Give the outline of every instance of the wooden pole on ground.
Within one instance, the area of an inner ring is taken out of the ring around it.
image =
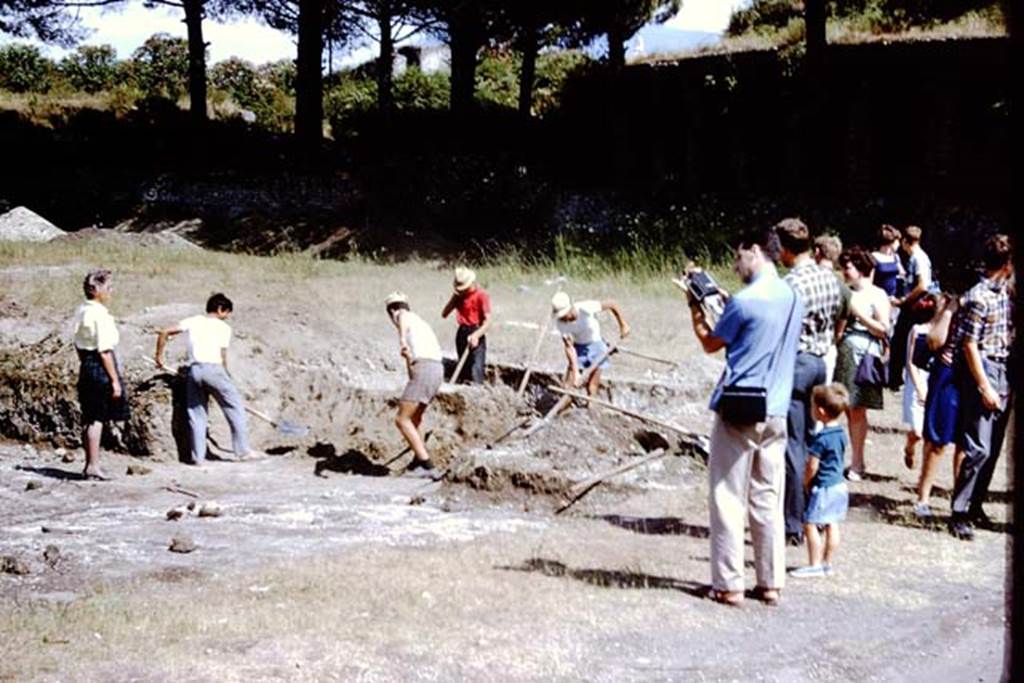
[[[534,364],[538,355],[544,339],[550,328],[553,319],[553,315],[548,315],[541,327],[540,333],[538,337],[532,352],[527,361],[525,371],[520,384],[517,390],[517,398],[522,396],[527,385]]]
[[[619,347],[618,352],[655,362],[672,366],[678,366],[677,362],[649,355],[631,350],[623,347]]]
[[[523,434],[523,438],[527,437],[539,431],[545,427],[567,406],[571,403],[572,399],[581,395],[559,389],[557,393],[564,393],[563,397],[557,401],[555,405],[544,415],[542,419],[533,425]],[[591,377],[607,359],[611,355],[617,351],[617,345],[611,344],[605,351],[591,366],[587,371],[581,381],[583,386],[587,385]]]
[[[561,395],[570,400],[575,398],[591,402],[642,421],[666,428],[691,438],[698,439],[704,438],[704,435],[690,431],[674,424],[627,409],[617,406],[607,401],[581,393],[568,391],[559,387],[552,386],[548,389]]]
[[[555,514],[560,514],[573,505],[598,485],[608,479],[653,461],[669,454],[668,450],[659,448],[644,457],[617,467],[575,485],[570,490],[570,498],[556,510]]]
[[[472,349],[467,341],[466,347],[462,355],[459,359],[454,371],[449,380],[450,384],[457,384],[459,376],[465,364]]]

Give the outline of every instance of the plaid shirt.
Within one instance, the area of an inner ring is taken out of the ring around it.
[[[804,312],[799,341],[799,351],[810,353],[817,356],[824,356],[834,340],[835,324],[843,308],[843,299],[841,287],[838,279],[832,271],[820,267],[812,261],[808,260],[795,267],[786,274],[785,280],[800,298],[804,306]]]
[[[977,345],[982,357],[994,360],[1005,361],[1009,355],[1012,339],[1012,314],[1010,296],[1005,281],[983,278],[966,293],[963,307],[964,313],[960,321],[957,343],[961,345],[965,341],[974,341]]]

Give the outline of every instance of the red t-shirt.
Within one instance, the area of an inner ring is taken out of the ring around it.
[[[476,326],[481,325],[486,315],[490,314],[491,308],[489,296],[482,288],[478,287],[463,296],[458,298],[455,306],[456,320],[459,325]]]

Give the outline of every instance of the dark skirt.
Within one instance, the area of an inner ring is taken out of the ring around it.
[[[936,446],[944,446],[955,441],[960,399],[960,392],[955,369],[937,360],[933,365],[929,377],[925,409],[923,436],[930,443]]]
[[[125,385],[115,355],[114,364],[123,393],[119,399],[113,399],[111,381],[102,363],[99,351],[78,350],[80,365],[80,372],[77,385],[78,396],[82,417],[82,424],[87,425],[95,422],[126,421],[130,416]]]

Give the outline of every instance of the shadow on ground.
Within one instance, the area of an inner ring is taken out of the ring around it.
[[[338,456],[336,448],[333,444],[318,442],[307,450],[308,455],[317,459],[314,471],[315,476],[325,477],[327,472],[333,472],[375,477],[389,476],[391,472],[389,468],[373,462],[365,453],[352,448]]]
[[[500,570],[539,573],[545,576],[559,578],[569,578],[593,585],[610,588],[675,590],[699,598],[706,598],[708,586],[701,583],[628,571],[599,569],[580,569],[572,568],[559,561],[540,558],[531,558],[519,566],[499,566]]]

